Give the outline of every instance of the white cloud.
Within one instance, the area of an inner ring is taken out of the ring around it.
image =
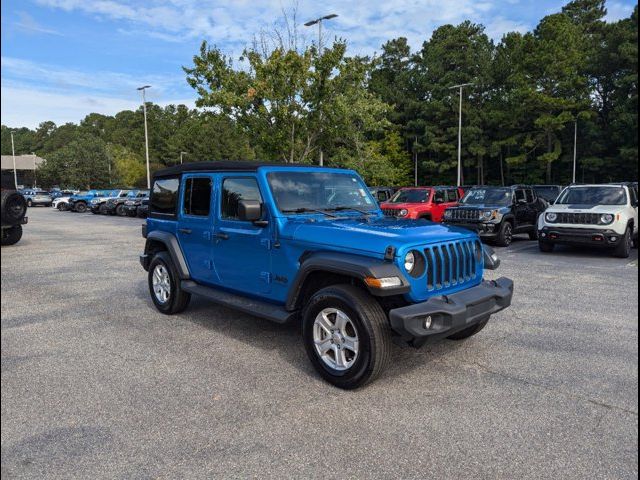
[[[634,6],[633,4],[625,4],[618,2],[608,2],[606,6],[607,10],[607,14],[605,18],[606,22],[613,22],[630,17],[632,12],[633,12]]]
[[[37,22],[33,17],[26,12],[20,11],[16,13],[18,20],[14,24],[15,27],[24,32],[35,34],[45,34],[62,36],[62,34],[56,30],[46,27]]]
[[[14,127],[25,127],[33,128],[46,120],[52,120],[58,125],[69,122],[77,123],[88,114],[93,112],[108,115],[112,115],[123,110],[136,110],[140,105],[140,99],[133,95],[129,100],[116,97],[89,95],[82,93],[63,93],[49,92],[36,89],[7,86],[3,84],[0,91],[1,99],[1,112],[2,124]],[[184,98],[186,99],[167,99],[163,101],[155,102],[163,106],[170,104],[184,104],[194,109],[194,99]]]
[[[530,30],[530,26],[522,22],[513,21],[502,17],[496,17],[486,24],[486,33],[488,36],[496,41],[500,41],[503,36],[504,35],[509,32],[515,32],[524,33]]]

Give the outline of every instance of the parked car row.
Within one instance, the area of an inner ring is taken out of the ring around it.
[[[89,212],[96,214],[113,215],[146,218],[148,210],[148,200],[149,194],[148,190],[114,189],[116,190],[95,190],[83,191],[73,195],[57,198],[52,201],[51,206],[61,211],[67,211],[80,213]]]

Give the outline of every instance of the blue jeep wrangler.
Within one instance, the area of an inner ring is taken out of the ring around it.
[[[309,358],[322,377],[340,388],[356,388],[377,377],[389,361],[392,340],[417,347],[441,338],[460,340],[476,334],[486,325],[491,315],[510,306],[513,290],[512,280],[483,281],[483,268],[496,269],[500,262],[489,247],[483,247],[476,232],[427,222],[385,217],[361,178],[354,171],[308,166],[278,165],[249,162],[200,162],[170,167],[155,173],[149,204],[149,215],[142,231],[147,243],[139,261],[147,272],[151,299],[160,312],[171,315],[185,310],[193,293],[242,311],[280,323],[296,320],[302,321],[303,340]]]

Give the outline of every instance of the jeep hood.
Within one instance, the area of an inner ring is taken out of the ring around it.
[[[387,246],[393,246],[397,249],[406,246],[415,246],[469,238],[474,239],[478,236],[468,230],[446,225],[424,221],[416,221],[378,217],[368,220],[361,218],[335,219],[314,221],[310,220],[291,220],[287,222],[281,232],[281,236],[296,241],[350,250],[355,250],[383,254]]]

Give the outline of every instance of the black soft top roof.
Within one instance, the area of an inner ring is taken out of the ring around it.
[[[312,167],[319,168],[315,165],[309,165],[286,163],[273,163],[253,161],[212,161],[208,162],[198,162],[186,163],[169,167],[159,170],[154,173],[154,177],[161,177],[176,176],[186,172],[205,171],[209,172],[220,171],[229,171],[252,172],[257,171],[258,168],[268,166],[291,167]]]

